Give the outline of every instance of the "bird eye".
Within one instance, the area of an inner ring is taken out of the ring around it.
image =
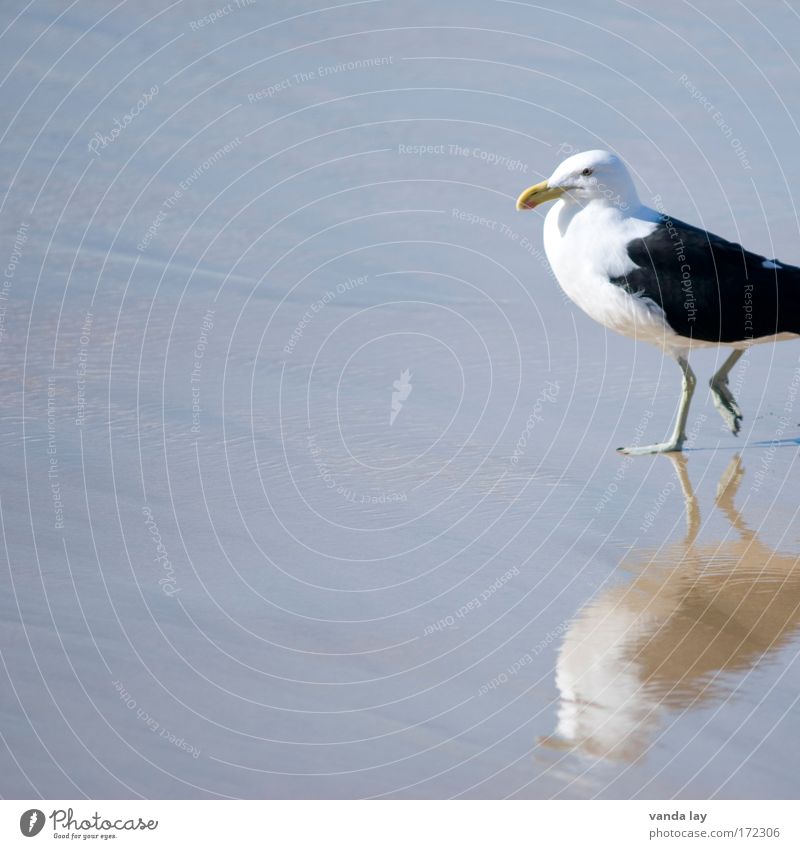
[[[580,173],[584,176],[588,176],[592,175],[593,171],[591,168],[586,168]]]

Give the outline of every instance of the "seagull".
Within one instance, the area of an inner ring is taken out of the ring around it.
[[[686,437],[686,420],[697,380],[687,357],[695,347],[728,347],[734,349],[709,381],[714,404],[734,436],[739,432],[743,415],[728,385],[729,374],[747,348],[753,344],[796,338],[800,333],[800,268],[749,252],[740,245],[642,205],[627,168],[619,157],[608,151],[594,150],[576,154],[563,161],[548,179],[524,190],[517,200],[517,210],[530,210],[545,202],[555,200],[544,221],[544,249],[555,276],[568,297],[598,323],[626,336],[654,344],[676,360],[682,371],[682,390],[673,432],[667,442],[617,449],[625,454],[645,454],[682,451]]]

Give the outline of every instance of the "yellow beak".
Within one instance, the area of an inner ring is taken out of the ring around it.
[[[564,193],[564,189],[557,187],[550,187],[546,180],[528,188],[521,193],[516,202],[516,209],[521,210],[532,209],[542,203],[556,199]]]

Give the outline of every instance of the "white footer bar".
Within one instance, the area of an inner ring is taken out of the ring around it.
[[[350,849],[422,849],[434,847],[465,849],[557,847],[580,849],[704,846],[770,849],[800,846],[800,804],[794,801],[245,801],[202,800],[198,801],[80,801],[0,801],[0,846],[70,844],[151,847],[213,846],[238,847],[346,847]]]

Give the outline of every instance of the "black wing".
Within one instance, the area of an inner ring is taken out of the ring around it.
[[[610,281],[631,293],[649,298],[661,306],[672,329],[682,336],[717,343],[737,342],[785,332],[800,333],[800,268],[769,260],[697,227],[663,216],[656,230],[646,238],[633,240],[627,247],[630,258],[638,267],[627,275]]]

